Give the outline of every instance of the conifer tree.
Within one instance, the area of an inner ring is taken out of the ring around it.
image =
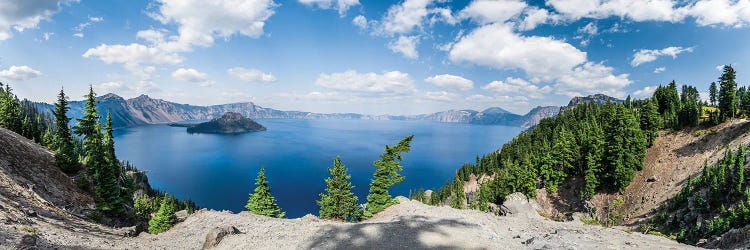
[[[118,178],[120,175],[120,164],[115,155],[113,132],[111,119],[108,111],[106,119],[105,132],[103,140],[104,154],[104,163],[98,175],[100,184],[96,189],[101,193],[102,201],[101,210],[113,215],[120,215],[123,211],[123,202],[120,196],[120,187],[118,182]]]
[[[644,132],[646,136],[646,143],[647,147],[651,147],[658,136],[658,131],[660,127],[661,122],[661,118],[658,112],[657,107],[654,102],[650,100],[646,100],[644,105],[640,108],[640,127]]]
[[[279,218],[285,217],[285,214],[277,204],[275,198],[272,196],[271,191],[265,176],[265,168],[262,166],[256,180],[254,192],[250,196],[245,208],[255,214]]]
[[[22,124],[23,120],[20,105],[16,97],[12,92],[12,88],[6,84],[4,89],[2,89],[3,84],[0,82],[0,127],[3,127],[20,134],[22,133]]]
[[[88,95],[86,95],[87,101],[84,107],[82,118],[78,119],[78,124],[74,127],[74,132],[84,138],[83,149],[85,153],[84,162],[88,168],[88,174],[94,178],[95,186],[98,186],[97,179],[97,175],[100,169],[105,165],[104,152],[102,145],[102,137],[100,119],[96,105],[97,104],[96,95],[93,90],[93,87],[90,86],[90,91]]]
[[[174,224],[176,220],[176,205],[174,199],[169,197],[168,197],[166,193],[164,197],[161,201],[158,211],[154,217],[149,221],[149,226],[148,231],[152,234],[158,234],[166,231],[170,229]]]
[[[725,65],[723,69],[723,73],[719,78],[719,93],[718,98],[720,114],[720,120],[721,122],[725,121],[730,118],[734,118],[737,108],[737,100],[736,91],[737,85],[735,81],[736,77],[736,73],[731,65]]]
[[[464,183],[463,181],[459,179],[455,179],[452,186],[451,197],[450,206],[457,209],[462,209],[464,208],[464,204],[466,200],[466,196],[464,192]]]
[[[709,89],[709,99],[710,103],[712,106],[716,106],[716,103],[718,99],[717,96],[718,92],[716,82],[711,82]]]
[[[70,120],[67,115],[67,111],[69,110],[67,98],[62,88],[58,96],[58,100],[55,106],[54,114],[57,127],[54,138],[55,146],[54,144],[56,164],[66,173],[74,173],[78,165],[78,157],[75,152],[72,135],[68,124]]]
[[[337,156],[332,167],[328,169],[330,177],[325,179],[327,186],[324,193],[320,193],[320,198],[317,202],[320,208],[320,217],[326,219],[342,220],[345,221],[349,218],[354,219],[358,218],[353,218],[356,213],[357,205],[357,198],[352,191],[354,187],[349,180],[351,177],[348,173],[347,168],[341,162],[341,158]]]
[[[393,147],[386,145],[384,154],[379,155],[381,159],[374,162],[376,169],[370,184],[370,188],[367,200],[366,210],[363,216],[369,217],[383,210],[389,206],[398,202],[392,198],[388,190],[392,186],[403,181],[404,177],[400,173],[404,167],[399,164],[403,160],[401,154],[410,151],[410,145],[413,135],[409,135],[401,140],[397,145]]]

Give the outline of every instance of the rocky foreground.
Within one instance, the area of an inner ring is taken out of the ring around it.
[[[238,213],[202,210],[193,214],[170,230],[158,235],[143,233],[136,237],[127,237],[125,231],[96,227],[79,227],[87,223],[66,225],[32,222],[31,227],[38,231],[35,237],[28,233],[10,232],[17,236],[14,242],[3,242],[2,247],[13,247],[20,243],[22,237],[34,238],[34,245],[40,248],[145,249],[199,249],[204,248],[227,249],[457,249],[594,249],[601,248],[612,249],[627,248],[650,249],[691,249],[695,247],[678,243],[662,237],[627,232],[614,228],[585,225],[580,222],[556,222],[540,217],[522,194],[514,194],[507,205],[512,215],[500,217],[472,210],[458,210],[446,207],[434,207],[400,197],[400,204],[391,207],[369,220],[357,224],[327,221],[308,216],[297,219],[278,219],[255,215],[248,212]],[[37,217],[31,221],[54,219]],[[0,227],[3,230],[14,230],[7,227]]]

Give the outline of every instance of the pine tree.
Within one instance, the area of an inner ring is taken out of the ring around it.
[[[453,208],[459,209],[463,209],[464,208],[464,204],[466,200],[466,196],[464,192],[464,184],[462,180],[458,179],[454,179],[454,181],[452,187],[450,202],[450,206]]]
[[[640,126],[646,135],[646,143],[647,147],[651,147],[658,136],[658,131],[660,127],[661,121],[655,102],[649,101],[651,100],[646,100],[645,104],[641,107],[640,112]]]
[[[3,84],[0,82],[0,127],[3,127],[20,134],[22,134],[23,123],[23,119],[20,104],[9,85],[5,85],[5,89],[2,89]]]
[[[154,217],[149,221],[149,226],[148,231],[152,234],[158,234],[166,231],[170,229],[174,224],[176,220],[176,207],[175,200],[169,197],[165,194],[164,198],[161,201],[158,211]]]
[[[56,164],[66,173],[74,173],[78,166],[78,157],[75,152],[72,135],[68,124],[70,120],[67,115],[67,111],[69,110],[67,98],[62,88],[58,96],[58,100],[53,111],[57,126],[54,138],[54,144]]]
[[[715,82],[711,82],[709,89],[709,97],[710,103],[712,106],[716,106],[718,90],[717,91],[717,86]]]
[[[737,100],[736,91],[737,85],[735,81],[736,77],[736,73],[731,65],[725,65],[723,69],[723,74],[719,78],[719,94],[718,98],[720,114],[720,121],[725,121],[730,118],[734,118],[737,108]]]
[[[93,90],[93,87],[90,87],[90,91],[88,95],[86,95],[87,101],[84,107],[82,118],[78,119],[78,124],[74,127],[74,132],[80,136],[84,137],[83,149],[86,154],[84,158],[84,162],[88,168],[88,174],[93,177],[95,182],[97,178],[96,176],[103,165],[104,167],[104,151],[102,147],[102,136],[100,122],[100,117],[96,105],[97,104],[96,95]],[[99,184],[94,183],[96,187]]]
[[[256,214],[261,215],[279,218],[285,217],[285,214],[277,204],[275,198],[272,196],[271,191],[265,176],[265,168],[262,166],[256,180],[254,192],[250,196],[245,208],[250,211]]]
[[[746,153],[746,146],[741,146],[738,150],[734,165],[733,173],[734,177],[733,181],[735,186],[735,193],[742,194],[744,190],[745,184],[745,173],[744,173]]]
[[[365,216],[369,217],[383,210],[389,206],[398,202],[389,194],[388,189],[404,180],[404,177],[399,172],[404,168],[399,164],[402,159],[401,153],[410,152],[410,145],[413,135],[409,135],[400,141],[396,146],[392,147],[386,145],[384,154],[379,155],[381,159],[374,162],[376,169],[370,184],[370,189],[367,198],[368,202],[366,206]]]
[[[347,168],[341,162],[341,158],[337,156],[332,167],[328,169],[330,177],[325,179],[327,186],[325,190],[325,194],[321,193],[320,196],[320,200],[316,202],[320,207],[320,217],[326,219],[342,220],[345,221],[349,218],[354,219],[355,210],[357,209],[357,202],[358,198],[353,194],[352,190],[354,187],[349,180],[351,177],[348,173]]]
[[[113,215],[120,215],[123,211],[123,202],[120,196],[120,186],[118,181],[120,174],[120,164],[115,155],[115,152],[112,125],[110,116],[108,111],[106,119],[105,132],[103,140],[104,154],[104,166],[100,169],[99,178],[100,185],[96,188],[100,194],[101,192],[102,200],[101,210]]]

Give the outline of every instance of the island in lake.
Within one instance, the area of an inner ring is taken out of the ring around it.
[[[178,127],[186,127],[188,133],[203,133],[224,134],[228,134],[249,132],[266,131],[265,127],[251,119],[247,118],[236,112],[226,112],[221,117],[213,119],[207,122],[195,124],[187,124],[173,123],[168,125]]]

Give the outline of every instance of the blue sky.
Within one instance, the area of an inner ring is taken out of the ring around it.
[[[736,68],[740,85],[747,85],[746,72],[750,72],[750,0],[551,0],[541,1],[495,0],[452,1],[440,0],[373,1],[367,0],[215,0],[115,0],[109,1],[77,0],[0,1],[0,81],[12,84],[18,96],[51,103],[62,85],[73,99],[80,99],[91,84],[99,94],[113,92],[127,98],[143,94],[176,102],[202,105],[251,101],[262,106],[280,109],[322,112],[353,112],[371,114],[414,114],[453,109],[501,107],[521,114],[538,105],[564,105],[572,96],[603,93],[623,98],[628,95],[643,97],[650,95],[656,85],[665,84],[674,79],[680,84],[696,85],[702,91],[720,75],[717,66],[731,64]]]

